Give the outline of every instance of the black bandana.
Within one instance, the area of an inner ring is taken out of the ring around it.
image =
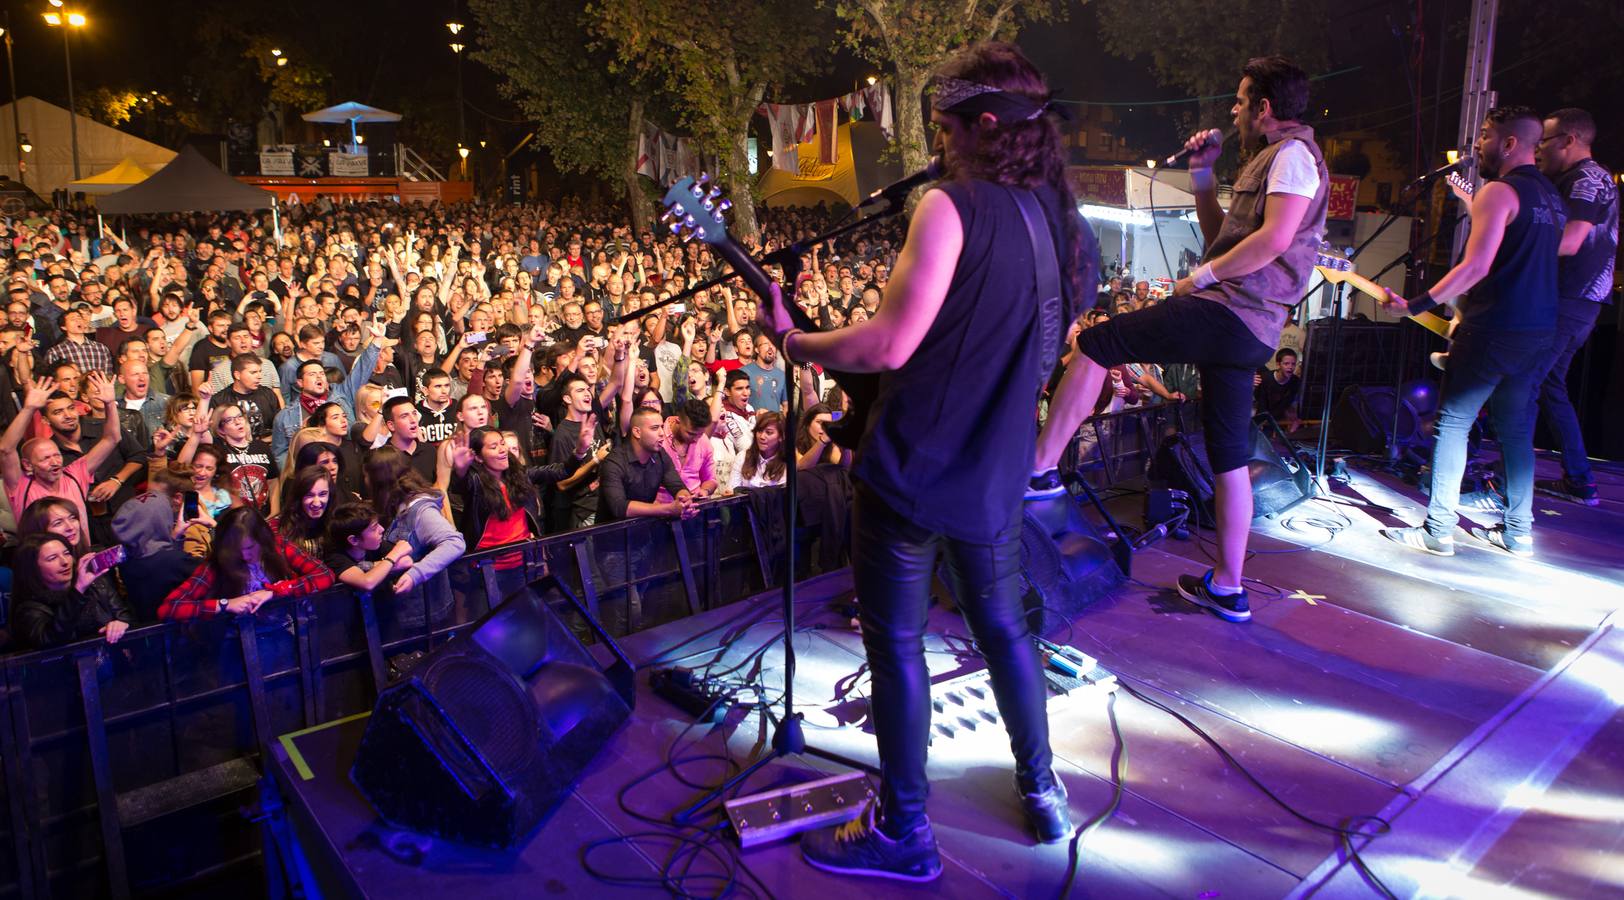
[[[926,87],[934,109],[974,118],[983,113],[991,113],[1001,122],[1030,121],[1048,112],[1053,112],[1064,118],[1068,117],[1063,109],[1056,106],[1052,100],[1039,100],[987,85],[947,76],[934,76]]]

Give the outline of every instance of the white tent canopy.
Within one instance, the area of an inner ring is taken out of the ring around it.
[[[351,142],[355,143],[357,123],[386,122],[397,122],[401,120],[401,114],[372,107],[353,101],[347,101],[327,108],[303,114],[302,119],[308,122],[316,123],[339,124],[346,123],[350,126]]]
[[[23,156],[27,169],[23,180],[37,193],[47,197],[52,190],[68,187],[73,178],[73,157],[68,110],[34,97],[22,97],[17,102],[17,112],[21,130],[29,139],[33,151]],[[175,152],[80,115],[77,119],[80,175],[87,176],[108,169],[127,159],[149,170],[160,169],[175,157]],[[10,104],[0,105],[0,167],[11,173],[15,172],[14,148],[18,146]]]

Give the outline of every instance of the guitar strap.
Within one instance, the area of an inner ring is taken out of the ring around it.
[[[1057,362],[1062,333],[1063,299],[1060,274],[1052,237],[1044,213],[1034,194],[1028,189],[1005,186],[1021,213],[1032,246],[1037,290],[1040,307],[1041,346],[1040,361],[1040,383],[1046,383]]]

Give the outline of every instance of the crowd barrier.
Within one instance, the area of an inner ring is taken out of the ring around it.
[[[153,893],[214,893],[269,879],[276,895],[275,830],[278,802],[260,763],[277,736],[371,710],[376,693],[397,671],[488,611],[491,602],[540,574],[556,574],[614,633],[625,634],[749,596],[776,585],[782,556],[781,488],[707,502],[687,522],[636,518],[466,556],[449,570],[450,602],[406,604],[338,588],[305,598],[268,603],[252,618],[162,624],[133,629],[116,645],[90,641],[0,659],[0,748],[5,814],[0,814],[0,897],[121,897]],[[811,574],[814,554],[806,551],[799,575]]]
[[[1079,428],[1061,461],[1063,470],[1077,472],[1090,487],[1096,490],[1106,490],[1144,475],[1163,439],[1170,433],[1193,435],[1199,433],[1201,420],[1199,401],[1181,401],[1142,406],[1088,418]]]

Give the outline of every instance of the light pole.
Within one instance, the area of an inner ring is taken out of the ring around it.
[[[453,41],[449,45],[456,56],[456,98],[458,117],[458,151],[461,158],[460,165],[462,178],[467,179],[467,161],[468,151],[466,144],[461,55],[466,45],[460,42],[459,35],[466,26],[458,21],[454,20],[446,23],[446,26],[453,37]]]
[[[15,71],[13,60],[12,31],[9,21],[9,9],[4,16],[3,35],[11,93],[12,116],[14,127],[14,150],[17,156],[17,167],[19,183],[26,185],[25,169],[22,146],[25,140],[20,130],[20,116],[17,99]]]
[[[87,23],[87,19],[81,12],[62,11],[64,12],[47,12],[42,15],[49,26],[63,28],[64,47],[70,120],[70,140],[71,144],[73,179],[78,180],[81,176],[77,137],[77,115],[75,107],[69,35],[72,28],[83,28]],[[63,0],[50,0],[51,5],[59,9],[63,7]]]

